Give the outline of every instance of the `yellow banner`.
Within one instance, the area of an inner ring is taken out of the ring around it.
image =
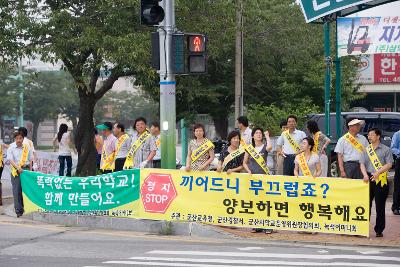
[[[109,155],[107,155],[106,149],[106,145],[104,142],[102,153],[102,164],[100,168],[100,169],[104,171],[105,170],[114,170],[114,166],[115,156],[116,156],[115,152],[114,152]]]
[[[383,166],[376,153],[371,143],[369,146],[367,146],[366,150],[369,158],[376,171],[377,171],[383,167]],[[381,187],[382,187],[387,184],[387,172],[386,172],[379,175],[379,179],[376,182],[377,185],[380,181],[381,183]]]
[[[0,168],[3,167],[3,146],[4,145],[0,144]]]
[[[279,176],[238,174],[231,174],[212,172],[187,172],[175,170],[145,169],[140,171],[141,189],[141,200],[135,217],[158,220],[184,221],[197,222],[216,225],[257,228],[267,228],[281,230],[301,231],[369,236],[369,186],[361,180],[334,178],[291,177]]]

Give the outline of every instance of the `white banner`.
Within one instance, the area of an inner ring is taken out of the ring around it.
[[[59,166],[58,153],[56,152],[52,152],[36,151],[38,168],[36,171],[41,173],[57,175],[59,174]],[[3,169],[2,179],[9,180],[10,180],[11,176],[10,168],[10,164],[8,159],[4,158],[4,171]],[[73,155],[72,160],[73,165],[72,166],[72,176],[75,173],[78,159],[76,155]],[[64,174],[66,173],[66,169],[65,169]],[[66,168],[66,164],[65,167]]]

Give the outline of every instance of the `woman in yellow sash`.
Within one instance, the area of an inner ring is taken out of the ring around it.
[[[192,170],[195,171],[208,171],[209,167],[215,156],[214,151],[214,146],[211,141],[206,138],[205,131],[205,127],[201,124],[195,124],[193,128],[194,139],[190,141],[188,151],[185,170],[188,171]]]
[[[251,135],[252,139],[252,145],[254,148],[263,159],[264,162],[267,163],[268,152],[272,151],[272,146],[268,130],[267,132],[263,132],[263,129],[259,128],[254,128]],[[244,158],[243,166],[246,171],[250,174],[266,174],[262,166],[261,167],[254,158],[246,152]],[[263,134],[265,137],[266,141],[264,144],[263,139]]]
[[[320,160],[318,154],[313,152],[314,142],[313,138],[307,137],[303,139],[301,144],[301,148],[303,152],[297,155],[295,159],[295,163],[294,176],[306,176],[319,177],[321,174],[321,167]]]
[[[321,176],[323,177],[327,177],[328,173],[328,158],[326,154],[326,149],[331,142],[331,140],[319,130],[318,124],[315,120],[311,120],[307,122],[307,129],[311,136],[314,140],[314,145],[313,152],[318,154],[320,158],[321,166],[321,171],[322,169]]]
[[[233,172],[241,172],[243,169],[244,149],[240,147],[240,140],[241,140],[239,132],[235,130],[229,133],[227,139],[229,146],[222,149],[221,153],[219,157],[219,162],[218,166],[217,171],[221,172],[222,171],[226,172],[229,174]]]

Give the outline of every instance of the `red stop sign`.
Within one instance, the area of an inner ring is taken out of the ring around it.
[[[142,185],[141,190],[141,197],[144,208],[146,212],[155,213],[160,213],[164,214],[173,200],[177,195],[176,189],[173,183],[171,175],[167,174],[162,174],[152,173],[147,176]]]

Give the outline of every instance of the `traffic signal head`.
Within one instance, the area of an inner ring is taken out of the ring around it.
[[[163,21],[165,16],[165,13],[163,8],[159,6],[159,2],[162,0],[141,0],[141,24],[144,25],[153,26],[151,25],[156,25]]]
[[[201,34],[187,34],[188,56],[188,74],[201,74],[207,72],[207,66],[206,43],[207,40],[205,35]]]

